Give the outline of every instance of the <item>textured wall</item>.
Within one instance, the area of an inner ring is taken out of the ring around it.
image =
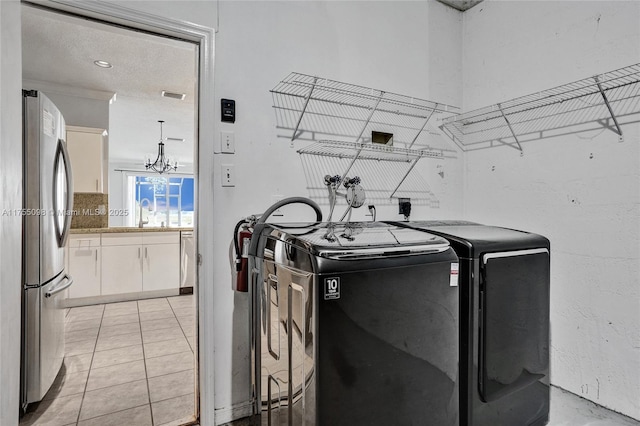
[[[216,131],[235,131],[236,154],[215,154],[216,167],[222,164],[235,164],[237,181],[235,188],[215,188],[216,246],[215,288],[216,346],[216,393],[217,421],[248,408],[249,372],[248,302],[245,294],[235,294],[231,289],[231,270],[227,256],[233,227],[240,218],[263,211],[274,202],[272,196],[307,196],[305,176],[297,150],[304,146],[306,142],[297,142],[292,150],[288,138],[277,137],[288,132],[277,129],[270,90],[282,79],[294,71],[456,105],[461,102],[461,16],[458,12],[436,2],[323,2],[258,2],[219,2],[219,31],[216,35],[216,97],[236,99],[236,124],[220,123],[216,116]],[[462,158],[443,162],[445,179],[438,177],[437,160],[420,161],[418,168],[440,199],[440,210],[415,206],[411,216],[418,218],[443,217],[460,217],[462,209]],[[396,205],[377,206],[379,220],[401,219]],[[308,220],[311,216],[301,208],[303,216],[289,215],[286,220]],[[365,219],[363,208],[353,214],[356,219]],[[218,179],[220,171],[216,168],[214,178]]]
[[[552,327],[552,383],[593,401],[635,418],[640,418],[640,204],[640,177],[639,124],[627,124],[622,127],[625,142],[618,142],[618,135],[607,129],[576,133],[529,142],[523,145],[524,157],[509,146],[466,153],[465,206],[467,219],[539,232],[551,239],[552,249],[551,315]],[[636,2],[510,2],[486,1],[464,14],[464,103],[467,110],[542,90],[636,63],[640,57],[640,5]]]

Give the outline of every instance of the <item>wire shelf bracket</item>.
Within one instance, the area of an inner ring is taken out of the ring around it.
[[[522,143],[572,133],[606,128],[616,133],[621,141],[623,136],[622,125],[640,121],[637,116],[640,112],[640,64],[635,64],[623,68],[596,75],[556,87],[496,104],[444,118],[439,129],[464,151],[483,149],[504,145],[517,149],[522,153]]]
[[[393,198],[393,197],[405,181],[406,179],[413,169],[417,164],[420,157],[416,157],[412,162],[409,168],[401,179],[400,181],[389,196],[389,198]]]
[[[296,137],[300,124],[307,108],[310,99],[316,86],[317,80],[317,78],[314,78],[310,89],[308,94],[305,98],[304,105],[298,119],[292,135],[291,142],[292,144]]]
[[[436,106],[430,113],[419,130],[415,136],[412,140],[408,147],[410,149],[412,148],[416,141],[419,137],[429,121],[435,112],[437,107],[437,103]]]
[[[292,144],[296,141],[341,140],[363,143],[371,142],[371,132],[393,133],[393,145],[397,147],[422,149],[434,148],[447,152],[449,157],[455,157],[459,152],[437,128],[429,124],[434,117],[440,119],[460,113],[458,107],[376,89],[304,74],[292,72],[279,82],[271,91],[278,130],[287,130],[287,134],[277,135],[289,140]]]
[[[382,91],[381,90],[380,95],[377,99],[375,104],[371,110],[370,114],[369,115],[365,121],[360,132],[357,137],[356,136],[355,142],[359,142],[366,129],[370,122],[380,103],[384,96],[384,92]]]
[[[497,105],[515,141],[517,145],[520,152],[523,152],[519,141],[515,132],[502,108],[500,103],[497,104]],[[498,141],[504,143],[501,139],[499,139],[498,140]],[[505,143],[506,145],[511,146],[513,145],[507,144]]]
[[[604,90],[602,86],[598,77],[599,76],[594,76],[594,80],[595,80],[598,88],[604,101],[613,121],[617,130],[617,132],[619,136],[623,136],[622,131],[619,124],[617,120],[614,112],[611,106]]]

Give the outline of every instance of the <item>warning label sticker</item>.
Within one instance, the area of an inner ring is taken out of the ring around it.
[[[458,287],[459,269],[459,263],[451,263],[450,276],[450,286],[454,287]]]
[[[337,277],[324,278],[324,300],[339,299],[340,297],[340,279],[341,278]]]
[[[48,111],[45,108],[42,113],[42,130],[44,134],[48,136],[53,137],[55,132],[55,127],[54,118],[52,114]]]

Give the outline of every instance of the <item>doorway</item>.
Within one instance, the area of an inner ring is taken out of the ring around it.
[[[197,283],[198,271],[193,261],[197,248],[191,258],[195,282],[192,295],[165,295],[158,297],[143,295],[132,300],[109,299],[102,303],[96,298],[69,308],[67,312],[69,359],[51,390],[52,394],[23,418],[24,424],[38,424],[46,421],[48,415],[53,415],[59,421],[63,421],[62,412],[69,416],[64,424],[75,424],[80,421],[101,418],[126,419],[122,424],[140,416],[148,418],[152,424],[190,424],[199,419],[198,340],[198,302],[201,297]],[[77,21],[90,26],[103,25],[121,36],[129,34],[144,38],[157,37],[164,46],[185,43],[192,45],[195,74],[191,100],[194,106],[191,122],[192,152],[177,160],[181,166],[181,175],[194,180],[194,204],[198,206],[198,139],[204,131],[197,125],[200,106],[198,100],[198,71],[202,69],[202,63],[196,64],[205,52],[200,51],[212,40],[212,33],[187,27],[185,40],[179,37],[178,27],[163,20],[156,28],[171,27],[176,36],[168,37],[77,17],[55,11],[39,9],[23,4],[23,17],[32,12],[40,15],[51,14],[63,22]],[[145,155],[133,164],[128,164],[117,148],[118,131],[109,133],[109,157],[114,159],[109,166],[109,177],[116,181],[118,174],[124,176],[144,169],[142,159],[152,154],[157,145],[157,137],[144,137],[130,135],[125,146],[135,153],[135,140],[143,140]],[[109,93],[109,87],[74,87],[74,81],[52,83],[41,78],[30,76],[28,80],[41,84],[40,90],[49,90],[64,101],[64,91],[68,89],[70,97],[81,98],[87,93],[104,92]],[[87,16],[103,15],[103,21],[121,24],[116,16],[123,11],[115,6],[95,5],[100,11],[88,11],[92,6],[83,5],[72,11]],[[126,192],[126,184],[109,186],[109,211],[127,211],[118,207],[118,199],[124,203],[130,198]],[[130,98],[116,95],[105,100],[113,107],[134,103]],[[130,22],[139,21],[141,27],[152,19],[146,16],[129,13]],[[149,112],[152,108],[139,108],[154,120],[140,119],[139,122],[151,121],[155,126],[158,116]],[[197,209],[191,222],[195,237],[199,233]],[[109,226],[127,226],[123,221],[109,217]],[[139,123],[128,123],[120,127],[133,130]],[[170,202],[167,208],[167,226],[170,220]],[[102,402],[94,397],[99,393],[105,394]],[[127,403],[118,405],[112,403],[119,398]],[[122,397],[139,388],[139,394]],[[126,372],[121,380],[115,371]],[[173,371],[165,370],[165,366],[173,366]],[[119,112],[125,116],[133,118],[132,114]],[[191,165],[184,159],[191,156]],[[175,414],[184,414],[177,418],[171,418]],[[173,356],[172,360],[159,358]],[[44,38],[45,42],[57,37]],[[167,152],[171,148],[167,140]],[[179,220],[178,224],[190,222]]]

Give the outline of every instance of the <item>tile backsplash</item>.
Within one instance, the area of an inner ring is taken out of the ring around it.
[[[74,193],[74,198],[73,213],[71,224],[71,228],[108,228],[108,194],[96,193]]]

